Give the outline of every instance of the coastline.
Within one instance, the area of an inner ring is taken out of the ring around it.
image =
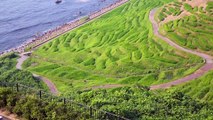
[[[0,56],[1,56],[5,55],[9,53],[16,52],[20,54],[26,52],[26,50],[29,51],[33,50],[42,45],[63,34],[74,29],[79,27],[99,17],[116,8],[128,2],[130,0],[118,0],[118,1],[106,7],[102,8],[102,9],[91,14],[77,19],[71,22],[66,23],[61,26],[56,27],[56,28],[43,33],[41,36],[37,36],[33,39],[24,43],[17,47],[13,48],[10,49],[2,52],[0,52]]]

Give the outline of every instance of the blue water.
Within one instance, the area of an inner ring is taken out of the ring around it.
[[[35,35],[56,27],[70,21],[89,14],[113,3],[118,0],[63,0],[62,3],[58,4],[55,3],[55,0],[1,0],[0,3],[0,52],[17,46],[28,40],[34,36]]]

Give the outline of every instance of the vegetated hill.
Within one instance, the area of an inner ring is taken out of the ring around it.
[[[43,46],[33,53],[32,57],[23,65],[28,68],[28,70],[47,77],[52,80],[61,91],[67,91],[73,87],[76,88],[81,88],[88,89],[84,87],[96,86],[106,84],[121,84],[126,85],[138,83],[144,85],[148,85],[170,81],[176,79],[192,72],[199,66],[201,65],[202,60],[196,56],[187,54],[172,48],[168,44],[153,36],[152,26],[148,18],[150,10],[154,8],[162,5],[171,1],[172,0],[130,0],[130,2],[107,14],[96,20],[66,34],[65,34]]]
[[[194,98],[204,101],[211,103],[213,106],[213,86],[212,88],[213,84],[213,71],[210,72],[206,74],[207,75],[201,77],[201,78],[195,80],[188,83],[184,84],[180,86],[175,87],[175,90],[177,90],[181,91]]]
[[[17,61],[18,56],[16,54],[12,53],[5,56],[0,57],[0,82],[5,83],[19,83],[33,87],[37,88],[46,89],[45,85],[43,83],[32,76],[32,73],[31,73],[27,71],[18,70],[15,68]]]
[[[127,87],[112,89],[104,90],[88,91],[82,92],[77,95],[80,101],[96,107],[99,109],[106,110],[112,113],[115,113],[121,116],[123,116],[132,120],[153,119],[180,119],[178,120],[187,119],[213,119],[212,117],[213,107],[205,103],[199,102],[180,92],[158,92],[148,91],[145,87],[139,86],[135,86],[131,87]],[[48,102],[44,99],[39,99],[32,95],[25,96],[20,93],[14,93],[12,90],[0,88],[0,107],[6,107],[10,111],[17,114],[22,117],[30,120],[41,119],[50,119],[54,120],[59,119],[65,120],[70,119],[75,120],[84,119],[88,119],[90,113],[81,108],[76,109],[73,105],[67,105],[62,102],[58,102],[54,101]],[[97,114],[100,120],[105,116],[100,116]]]
[[[161,31],[162,33],[176,42],[181,45],[192,49],[197,49],[210,54],[213,55],[213,2],[208,0],[193,0],[189,1],[187,0],[184,2],[175,2],[165,5],[160,9],[158,14],[156,17],[161,25]],[[212,71],[210,72],[204,76],[193,81],[187,83],[180,86],[175,87],[175,90],[179,90],[187,94],[196,99],[202,100],[210,103],[213,104],[213,93],[212,89],[213,77],[213,73]]]
[[[207,0],[194,0],[188,1],[184,2],[175,2],[165,5],[159,12],[158,17],[157,17],[162,25],[161,28],[161,33],[162,33],[173,40],[179,44],[192,49],[197,49],[210,54],[211,55],[213,55],[213,5],[213,1]],[[199,4],[195,3],[199,2]]]
[[[191,119],[195,118],[200,119],[212,119],[213,106],[205,102],[198,101],[188,96],[176,89],[173,91],[149,91],[148,87],[146,87],[139,85],[133,85],[135,86],[110,89],[84,90],[79,90],[73,91],[65,95],[72,98],[77,103],[83,103],[101,110],[105,110],[109,112],[117,114],[133,120],[148,119]],[[22,90],[17,93],[16,91],[9,88],[0,88],[0,108],[4,108],[11,112],[16,114],[20,117],[28,119],[71,119],[85,119],[89,118],[90,114],[89,110],[82,109],[82,107],[75,107],[75,105],[68,105],[71,103],[67,103],[64,105],[63,99],[60,99],[65,97],[59,96],[59,100],[54,100],[52,96],[42,95],[42,98],[40,99],[36,97],[37,91],[32,92],[32,91],[27,92]],[[16,62],[17,56],[14,54],[12,54],[7,56],[0,58],[1,64],[1,69],[5,68],[3,75],[6,73],[10,73],[10,76],[19,76],[24,79],[19,78],[14,81],[13,77],[7,77],[6,82],[18,82],[23,84],[29,86],[37,88],[41,88],[41,83],[36,83],[31,74],[27,72],[28,74],[18,74],[21,73],[25,73],[25,71],[20,71],[17,73],[12,73],[8,72],[15,69]],[[184,88],[179,90],[181,90],[185,92]],[[98,117],[102,118],[105,116],[99,116]]]

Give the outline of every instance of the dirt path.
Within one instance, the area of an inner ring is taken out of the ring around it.
[[[21,55],[20,53],[20,58],[18,59],[17,60],[16,68],[21,70],[22,68],[22,66],[23,62],[29,58],[30,57],[26,55],[25,56],[23,52]]]
[[[43,81],[44,83],[45,81],[45,83],[48,87],[52,94],[56,95],[60,94],[59,93],[55,85],[53,85],[55,84],[51,82],[51,81],[44,77],[34,74],[33,75],[34,77],[39,79]],[[20,53],[20,57],[17,61],[16,68],[21,70],[22,69],[22,65],[24,61],[28,59],[29,57],[30,56],[26,55],[26,53],[22,53],[21,55]],[[30,53],[29,51],[28,53]]]
[[[151,22],[153,27],[154,35],[155,35],[160,38],[166,42],[171,46],[175,48],[186,52],[192,54],[202,57],[205,61],[205,64],[200,68],[196,71],[190,75],[184,77],[177,80],[162,84],[150,86],[150,89],[154,90],[155,89],[163,89],[168,88],[172,86],[176,85],[189,81],[193,80],[200,77],[206,73],[211,70],[213,70],[213,57],[207,54],[198,52],[194,50],[190,50],[182,47],[175,43],[171,40],[166,37],[162,36],[159,32],[159,26],[157,22],[155,21],[154,16],[156,12],[157,9],[153,9],[150,13],[149,18]]]

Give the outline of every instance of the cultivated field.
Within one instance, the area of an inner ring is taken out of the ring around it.
[[[201,58],[177,50],[169,46],[168,44],[157,38],[153,35],[152,26],[148,18],[150,10],[154,8],[165,4],[172,1],[170,0],[165,0],[161,1],[155,0],[130,0],[130,2],[123,6],[105,15],[100,18],[77,29],[61,36],[53,41],[41,47],[35,51],[30,59],[24,63],[24,67],[33,72],[39,74],[48,78],[54,82],[60,91],[68,91],[74,88],[88,89],[91,88],[99,88],[98,86],[103,85],[107,88],[117,86],[137,84],[146,85],[156,84],[170,81],[182,77],[195,71],[198,67],[202,65],[203,61]]]
[[[213,55],[213,1],[209,0],[184,0],[186,1],[178,2],[174,2],[167,4],[160,8],[156,17],[161,26],[161,33],[173,40],[177,43],[188,48],[194,49]],[[213,94],[212,87],[213,73],[211,70],[210,72],[203,76],[188,83],[175,87],[175,90],[179,90],[197,99],[198,99],[209,102],[209,103],[213,104]]]
[[[205,0],[199,4],[195,4],[201,0],[191,0],[193,1],[179,2],[175,2],[164,6],[160,11],[158,17],[157,17],[162,26],[161,27],[161,33],[165,35],[176,42],[181,45],[192,49],[196,49],[207,53],[211,55],[213,55],[213,7],[213,1],[207,0]],[[207,4],[203,4],[201,3],[206,3]]]

